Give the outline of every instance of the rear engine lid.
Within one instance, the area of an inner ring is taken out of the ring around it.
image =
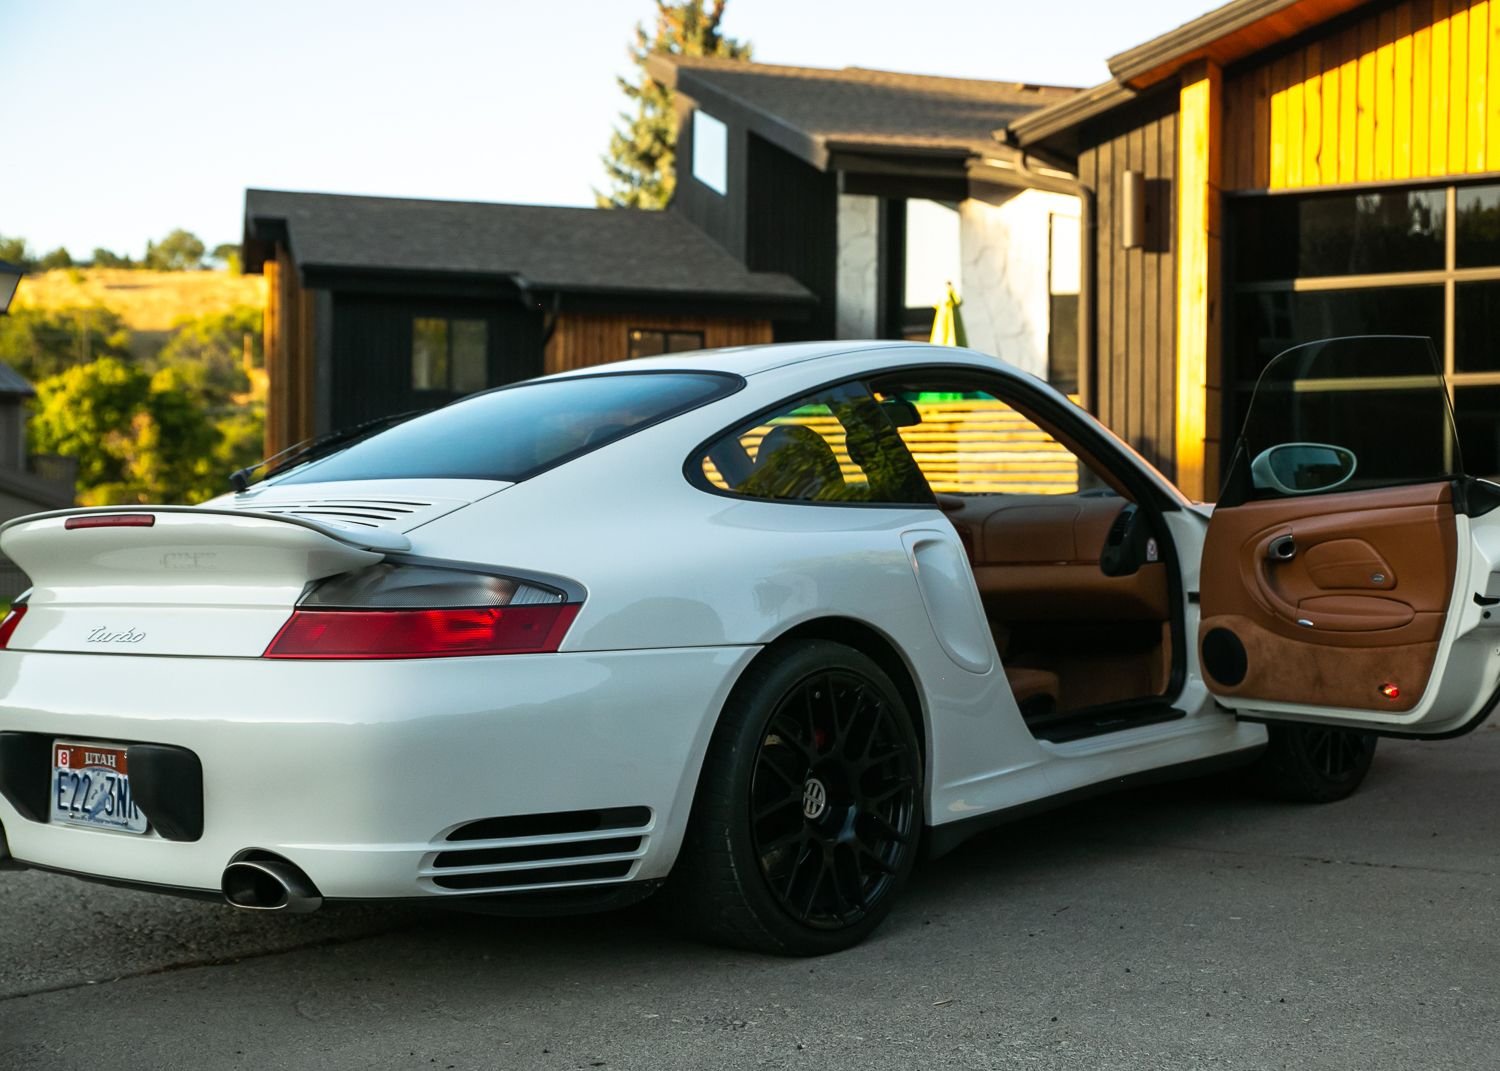
[[[311,581],[381,562],[387,553],[404,551],[411,545],[405,535],[376,526],[348,527],[317,518],[198,507],[147,506],[65,511],[22,518],[0,526],[0,550],[28,574],[34,584],[23,616],[9,640],[9,649],[145,655],[261,656]]]
[[[310,520],[357,532],[375,529],[405,533],[513,485],[503,481],[458,479],[428,480],[372,480],[290,484],[282,485],[272,481],[256,484],[244,492],[222,496],[205,505],[215,508],[287,516]]]

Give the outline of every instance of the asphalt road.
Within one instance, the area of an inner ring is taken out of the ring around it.
[[[1500,728],[1483,728],[1464,740],[1430,744],[1384,742],[1368,783],[1351,801],[1324,807],[1279,806],[1249,799],[1221,781],[1141,791],[1071,807],[988,835],[924,869],[886,926],[857,951],[814,961],[780,960],[696,946],[644,911],[596,918],[520,922],[408,910],[360,910],[289,919],[238,915],[216,905],[156,898],[33,873],[0,873],[0,1069],[519,1068],[1112,1068],[1474,1069],[1500,1067]]]

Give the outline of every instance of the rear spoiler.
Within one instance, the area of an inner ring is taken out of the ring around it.
[[[262,511],[193,506],[161,505],[85,507],[29,514],[0,524],[0,536],[12,528],[39,521],[80,516],[105,516],[117,514],[188,514],[196,516],[217,516],[274,521],[305,528],[356,549],[382,554],[403,553],[411,549],[410,539],[403,534],[379,528],[348,526],[325,520]]]

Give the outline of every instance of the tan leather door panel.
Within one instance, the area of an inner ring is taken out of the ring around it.
[[[1456,522],[1448,483],[1252,502],[1214,512],[1201,563],[1200,658],[1214,692],[1248,699],[1399,712],[1416,706],[1431,674],[1453,587],[1456,558]]]

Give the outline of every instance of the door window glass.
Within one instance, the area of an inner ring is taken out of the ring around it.
[[[1425,337],[1371,336],[1327,340],[1290,349],[1272,360],[1259,380],[1249,409],[1231,479],[1239,479],[1245,496],[1260,498],[1289,496],[1314,492],[1357,490],[1448,479],[1462,470],[1446,389],[1433,346]]]
[[[932,499],[883,406],[865,388],[849,383],[787,404],[774,413],[739,428],[712,444],[700,462],[706,484],[720,490],[757,498],[818,503],[931,504]]]

